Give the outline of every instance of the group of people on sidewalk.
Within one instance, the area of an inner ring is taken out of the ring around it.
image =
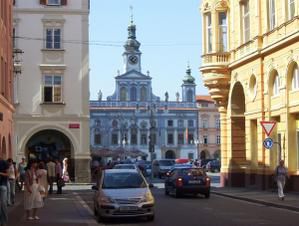
[[[63,161],[63,166],[57,158],[54,163],[53,159],[51,159],[46,163],[42,161],[30,160],[27,165],[24,158],[22,158],[21,162],[16,166],[12,159],[4,160],[0,155],[0,226],[6,226],[8,221],[8,206],[15,204],[15,196],[16,186],[21,192],[24,187],[24,207],[26,214],[26,220],[38,220],[37,211],[40,208],[44,206],[44,201],[48,194],[53,194],[53,183],[56,182],[57,188],[57,194],[62,194],[62,188],[69,179],[67,157]]]

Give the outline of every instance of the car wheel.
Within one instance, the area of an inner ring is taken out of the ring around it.
[[[169,195],[169,192],[166,186],[165,187],[164,191],[165,195]]]
[[[176,188],[174,191],[175,198],[180,198],[182,194],[181,195],[181,191],[180,193]]]
[[[94,216],[97,216],[98,212],[97,214],[97,210],[95,206],[94,207]]]
[[[147,216],[147,220],[149,221],[153,221],[155,217],[155,215],[149,215],[151,216]]]
[[[210,192],[208,192],[204,194],[204,195],[207,200],[210,196]]]

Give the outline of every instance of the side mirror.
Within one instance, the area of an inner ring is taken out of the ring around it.
[[[149,188],[154,188],[154,186],[151,182],[149,185]]]
[[[92,190],[96,190],[97,192],[98,188],[96,185],[93,185],[92,188]]]

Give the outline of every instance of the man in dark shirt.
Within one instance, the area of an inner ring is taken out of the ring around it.
[[[0,156],[0,225],[2,226],[6,226],[8,222],[7,203],[7,192],[8,174],[8,170],[9,166],[7,162],[8,161],[3,160],[2,156]]]

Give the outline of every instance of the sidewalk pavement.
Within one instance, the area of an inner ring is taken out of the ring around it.
[[[299,212],[299,193],[297,192],[287,192],[284,200],[280,200],[278,197],[277,190],[273,191],[267,190],[262,190],[243,188],[221,187],[215,188],[217,187],[213,187],[212,189],[211,187],[211,193],[214,194],[231,198],[245,201],[278,208],[290,210],[294,211]]]
[[[60,195],[55,193],[47,197],[44,204],[44,207],[38,210],[37,214],[40,218],[40,220],[27,220],[25,216],[24,206],[23,202],[24,198],[23,195],[23,191],[18,191],[16,194],[16,201],[14,206],[8,207],[8,226],[29,226],[33,225],[46,226],[88,226],[98,226],[97,222],[93,217],[93,213],[75,190],[80,186],[82,186],[82,189],[88,189],[91,187],[88,185],[79,185],[69,186],[67,185],[63,191],[63,194]]]

